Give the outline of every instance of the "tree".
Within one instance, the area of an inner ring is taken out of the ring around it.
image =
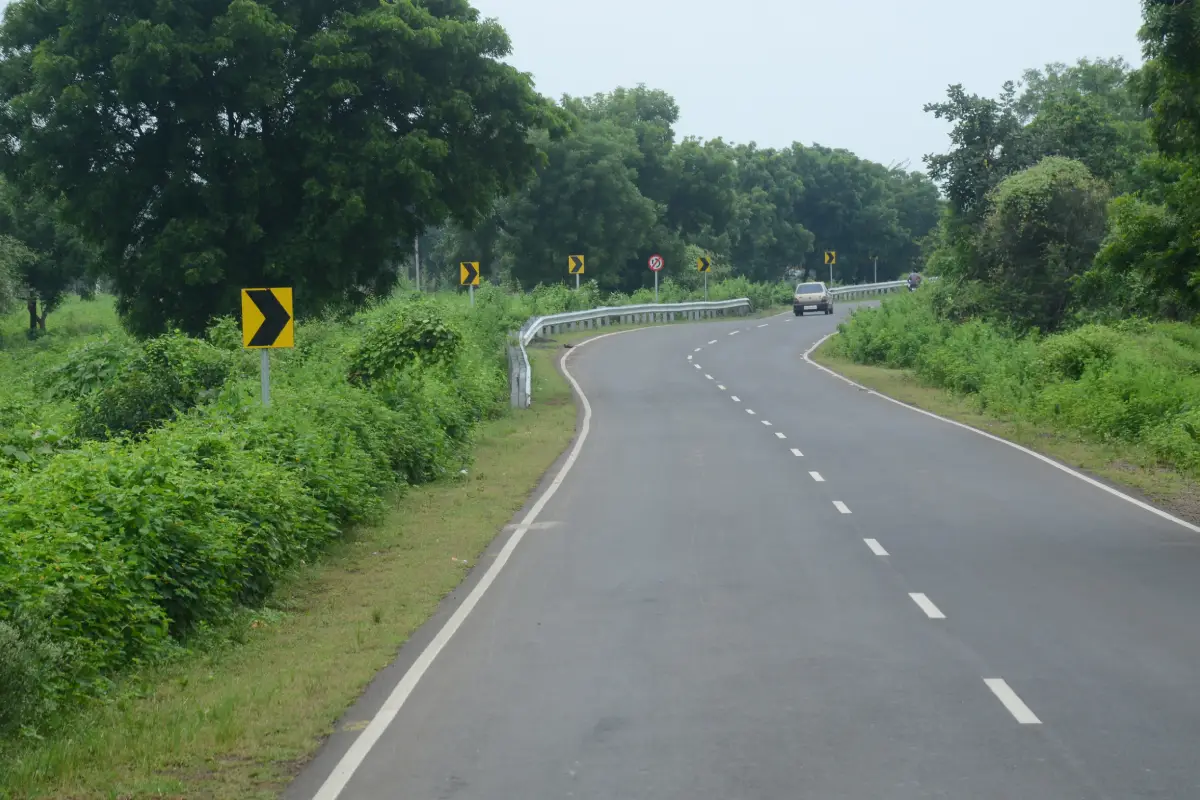
[[[950,122],[953,126],[950,136],[953,146],[950,153],[924,156],[930,176],[940,184],[953,210],[960,220],[969,224],[979,221],[985,211],[987,195],[1007,176],[1029,166],[1028,144],[1026,134],[1016,107],[1016,86],[1008,81],[997,100],[967,94],[961,85],[953,85],[948,89],[946,102],[926,104],[924,110]]]
[[[196,0],[17,0],[8,7],[0,32],[1,170],[24,189],[61,194],[64,217],[100,246],[105,270],[113,277],[126,323],[136,332],[152,333],[174,325],[199,333],[211,317],[233,310],[240,287],[262,285],[294,285],[302,313],[328,305],[354,306],[391,285],[399,252],[423,228],[453,216],[472,226],[498,197],[522,185],[539,156],[530,129],[558,125],[526,76],[497,60],[510,50],[505,32],[461,0],[331,0],[316,4],[294,0],[237,0],[217,4]]]
[[[96,253],[61,216],[61,203],[52,201],[42,193],[22,194],[12,184],[2,183],[0,187],[0,234],[20,243],[24,247],[19,251],[9,251],[10,264],[16,281],[24,290],[30,330],[45,330],[48,314],[58,306],[67,290],[94,269]]]
[[[980,279],[988,286],[992,311],[1023,329],[1056,330],[1066,318],[1071,302],[1074,283],[1091,265],[1104,236],[1108,189],[1079,162],[1059,157],[1048,157],[1032,167],[1008,178],[993,191],[978,239],[976,272],[966,277]]]

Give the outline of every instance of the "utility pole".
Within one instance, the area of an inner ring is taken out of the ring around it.
[[[878,256],[874,256],[874,278],[873,282],[878,284]]]
[[[416,289],[420,292],[421,286],[420,263],[419,240],[419,235],[414,237],[414,254],[415,276]]]

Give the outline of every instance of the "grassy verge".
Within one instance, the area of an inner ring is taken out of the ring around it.
[[[358,530],[317,566],[293,577],[261,610],[218,632],[175,664],[133,676],[121,686],[120,700],[89,711],[64,731],[25,749],[0,755],[0,797],[116,797],[261,798],[277,796],[375,674],[393,659],[397,649],[461,580],[496,534],[506,525],[574,434],[575,412],[569,389],[553,363],[561,349],[532,348],[536,406],[480,427],[475,463],[466,478],[410,490],[377,526]]]
[[[813,360],[865,386],[900,401],[983,430],[1051,457],[1065,464],[1085,471],[1117,487],[1149,500],[1166,510],[1191,522],[1200,524],[1200,484],[1176,471],[1162,467],[1153,454],[1146,450],[1128,445],[1101,443],[1059,431],[1048,426],[981,413],[970,400],[945,390],[921,384],[912,371],[856,363],[832,352],[835,337],[831,337],[812,354]]]

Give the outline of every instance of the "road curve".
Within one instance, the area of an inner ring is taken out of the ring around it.
[[[294,798],[582,798],[714,798],[971,798],[976,800],[1200,797],[1200,769],[1193,755],[1200,733],[1200,631],[1192,616],[1200,601],[1200,536],[1016,450],[886,401],[816,370],[802,354],[842,318],[837,315],[669,326],[610,336],[579,348],[567,363],[589,406],[587,437],[514,536],[495,548],[461,605],[447,610],[415,637],[351,716],[373,724],[335,737],[288,793]]]

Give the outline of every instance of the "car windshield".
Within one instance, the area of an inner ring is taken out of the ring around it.
[[[798,285],[796,290],[796,294],[809,294],[822,293],[824,289],[821,283],[807,283]]]

